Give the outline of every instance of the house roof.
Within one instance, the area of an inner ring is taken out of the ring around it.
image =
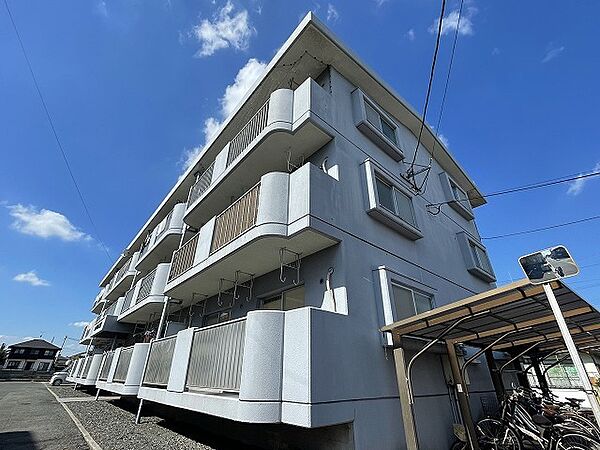
[[[105,286],[119,269],[139,246],[145,237],[145,233],[157,225],[177,203],[186,201],[189,191],[195,180],[194,173],[200,170],[207,161],[215,157],[269,97],[270,93],[282,87],[288,87],[292,81],[298,82],[307,77],[317,77],[327,65],[331,65],[347,79],[359,87],[372,99],[417,136],[421,123],[421,115],[416,111],[388,84],[337,38],[330,29],[319,20],[313,13],[309,12],[271,60],[263,73],[249,90],[229,117],[225,119],[218,131],[207,142],[193,164],[186,170],[117,260],[101,280],[100,287]],[[479,206],[487,203],[483,195],[426,122],[420,143],[430,151],[435,144],[435,161],[467,192],[473,206]]]
[[[43,339],[32,339],[10,345],[9,348],[27,348],[42,349],[59,350],[59,347]]]

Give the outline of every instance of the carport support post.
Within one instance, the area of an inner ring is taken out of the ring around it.
[[[143,403],[144,399],[140,399],[139,404],[138,410],[136,415],[135,422],[136,425],[140,423],[140,420]]]
[[[466,392],[464,381],[462,377],[455,344],[449,341],[446,344],[451,369],[458,399],[460,411],[462,416],[470,450],[479,450],[477,439],[469,402]]]
[[[540,359],[536,356],[532,356],[531,359],[533,368],[541,390],[544,396],[549,396],[550,390],[549,392],[549,387],[545,376],[541,369],[540,364]]]
[[[402,414],[404,433],[406,442],[407,450],[419,450],[412,402],[409,391],[408,380],[406,369],[404,353],[404,349],[400,347],[394,349],[394,357],[399,395]]]
[[[493,354],[493,350],[490,349],[485,351],[486,362],[487,362],[495,392],[498,400],[500,403],[503,399],[505,394],[505,390],[502,378],[502,375],[498,368],[495,360]]]
[[[578,351],[573,340],[561,310],[551,287],[550,283],[544,283],[543,287],[546,295],[555,317],[571,359],[577,371],[592,409],[596,422],[600,425],[600,405],[594,391]]]

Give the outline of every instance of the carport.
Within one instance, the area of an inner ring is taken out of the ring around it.
[[[419,449],[414,419],[411,370],[416,359],[436,345],[442,344],[446,347],[459,406],[469,443],[474,450],[478,450],[469,402],[468,386],[464,383],[467,366],[484,354],[489,366],[494,387],[499,400],[505,394],[501,373],[505,366],[496,367],[493,351],[507,352],[512,358],[509,362],[517,361],[521,356],[530,356],[536,376],[544,378],[537,362],[549,353],[566,347],[542,285],[533,285],[525,279],[491,290],[434,309],[383,327],[381,331],[391,333],[406,442],[408,450]],[[600,345],[600,313],[561,281],[553,281],[551,285],[574,342],[579,350]],[[409,361],[405,360],[403,342],[420,340],[424,345]],[[476,352],[461,364],[459,344],[475,348]],[[587,379],[587,390],[591,390],[591,385]],[[527,384],[526,376],[520,382]],[[541,386],[546,380],[540,379]]]

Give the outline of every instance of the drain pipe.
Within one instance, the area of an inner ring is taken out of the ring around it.
[[[162,337],[162,330],[164,326],[166,320],[169,303],[170,299],[169,297],[165,297],[165,298],[161,315],[155,339],[158,339]]]
[[[329,267],[326,278],[326,290],[330,292],[331,292],[332,299],[333,305],[333,312],[337,312],[337,309],[334,290],[331,285],[331,278],[334,272],[334,268],[333,267]]]

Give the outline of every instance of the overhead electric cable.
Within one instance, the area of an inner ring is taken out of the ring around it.
[[[590,217],[573,221],[537,228],[499,235],[487,237],[482,237],[481,240],[491,240],[504,238],[516,236],[529,234],[548,230],[573,225],[600,219],[600,215]]]
[[[421,192],[426,190],[427,183],[431,170],[432,163],[435,156],[436,144],[440,130],[449,84],[457,45],[461,21],[464,0],[461,0],[458,12],[457,22],[453,40],[448,68],[439,112],[438,118],[435,129],[435,135],[436,139],[434,139],[431,155],[429,161],[428,167],[423,180],[419,189]]]
[[[444,14],[445,12],[446,0],[442,0],[440,16],[438,22],[438,27],[434,52],[430,71],[427,91],[421,121],[420,128],[416,145],[411,164],[407,171],[408,179],[414,175],[414,168],[425,124],[434,75],[441,38]],[[413,179],[413,186],[416,188],[416,184]]]
[[[486,194],[479,195],[462,200],[452,200],[441,202],[428,204],[427,207],[436,207],[456,202],[468,202],[473,200],[484,199],[491,197],[498,196],[531,190],[560,184],[588,178],[600,175],[600,171],[593,172],[575,175],[570,175],[531,184],[519,186]]]
[[[15,21],[12,14],[7,0],[3,0],[22,52],[27,64],[29,71],[42,106],[61,155],[71,179],[74,185],[86,215],[93,228],[95,235],[102,247],[109,261],[112,262],[112,258],[106,246],[103,241],[93,220],[80,188],[77,182],[55,127],[51,116],[39,86],[37,80],[19,32]]]

